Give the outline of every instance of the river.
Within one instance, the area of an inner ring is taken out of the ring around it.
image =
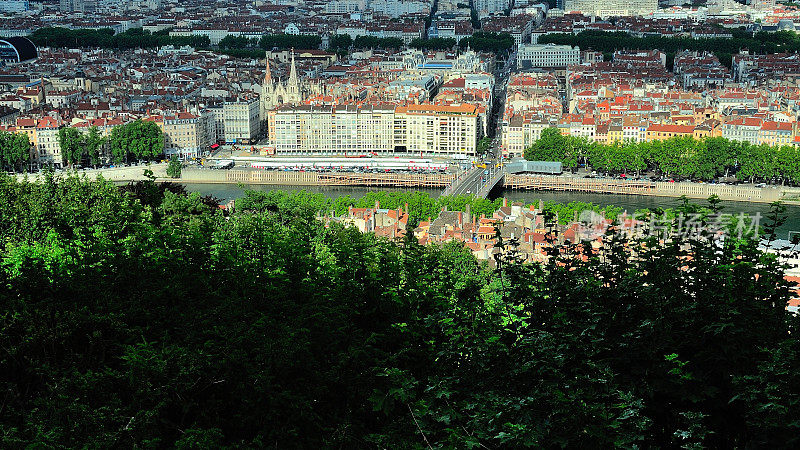
[[[614,205],[630,212],[647,208],[670,208],[678,205],[679,200],[674,198],[615,194],[600,194],[575,192],[506,190],[502,192],[509,200],[531,204],[540,200],[567,203],[572,201],[589,202],[603,206]],[[335,198],[347,195],[357,198],[368,192],[377,190],[396,191],[396,188],[337,187],[250,185],[243,187],[233,184],[212,184],[186,183],[187,191],[198,192],[204,195],[212,195],[224,202],[242,197],[245,189],[263,191],[278,190],[289,191],[302,189],[311,192],[321,193],[331,198]],[[744,213],[752,216],[758,213],[763,217],[769,212],[769,205],[762,203],[723,201],[724,213],[735,214]],[[800,206],[787,205],[787,221],[778,231],[778,238],[787,238],[790,231],[800,231]],[[442,191],[437,189],[419,189],[435,197]],[[692,200],[697,203],[704,203],[699,200]]]

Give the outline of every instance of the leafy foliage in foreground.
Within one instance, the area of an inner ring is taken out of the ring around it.
[[[511,251],[490,271],[458,245],[420,247],[412,241],[394,242],[335,226],[324,228],[301,204],[271,203],[262,211],[240,211],[228,217],[198,196],[147,182],[120,189],[109,183],[51,177],[36,185],[4,177],[0,179],[0,239],[0,349],[0,447],[15,448],[33,442],[56,447],[93,447],[462,448],[661,446],[757,447],[798,446],[798,359],[797,322],[783,311],[789,294],[780,266],[745,241],[716,248],[697,242],[640,248],[640,259],[630,261],[622,242],[611,242],[612,252],[603,258],[563,259],[544,266],[518,264]]]

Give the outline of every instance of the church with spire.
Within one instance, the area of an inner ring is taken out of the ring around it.
[[[303,102],[307,98],[315,94],[314,86],[305,81],[301,81],[297,74],[294,51],[292,49],[290,74],[287,80],[281,81],[273,80],[271,73],[270,60],[266,58],[266,71],[262,85],[262,89],[260,99],[262,121],[266,121],[268,111],[278,106],[285,104],[298,104]]]

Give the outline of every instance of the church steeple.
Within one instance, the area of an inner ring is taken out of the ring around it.
[[[290,85],[295,85],[295,87],[298,83],[295,59],[294,49],[292,47],[291,62],[291,66],[289,79],[288,81]]]

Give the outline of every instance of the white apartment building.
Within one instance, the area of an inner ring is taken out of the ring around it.
[[[223,107],[225,138],[226,143],[250,143],[255,141],[260,132],[260,103],[257,97],[243,98],[231,101],[226,101]]]
[[[70,12],[91,13],[96,12],[98,0],[60,0],[59,3],[60,10],[64,12]]]
[[[283,107],[270,112],[269,135],[270,145],[275,147],[276,153],[355,154],[365,154],[371,152],[389,152],[393,150],[394,106],[362,108],[353,105],[316,107],[308,105],[291,107]]]
[[[335,1],[326,2],[324,8],[324,12],[330,14],[347,14],[366,10],[367,1],[363,0],[333,0]]]
[[[481,17],[485,16],[489,14],[497,12],[501,12],[507,9],[511,6],[511,0],[474,0],[473,3],[475,9]]]
[[[213,106],[215,107],[210,107],[203,111],[203,112],[209,116],[208,123],[208,133],[211,143],[225,142],[225,133],[224,110],[224,106]]]
[[[604,1],[590,0],[564,0],[564,12],[580,12],[586,15],[604,18],[608,17],[623,16],[641,16],[653,13],[658,10],[658,0],[608,0]]]
[[[493,89],[495,82],[495,78],[491,75],[487,73],[465,73],[463,77],[465,81],[464,89]]]
[[[517,62],[518,67],[522,69],[531,68],[565,68],[580,63],[580,48],[566,45],[544,44],[523,44],[518,47]]]
[[[369,2],[369,9],[378,14],[392,18],[396,18],[405,15],[417,14],[430,12],[431,4],[427,2],[417,1],[378,0]]]
[[[356,154],[398,152],[437,154],[475,154],[477,141],[480,131],[477,107],[470,105],[441,106],[437,105],[413,105],[401,107],[375,105],[366,107],[358,107],[354,105],[317,107],[303,105],[282,107],[269,112],[269,142],[277,154],[305,153],[322,154]]]

